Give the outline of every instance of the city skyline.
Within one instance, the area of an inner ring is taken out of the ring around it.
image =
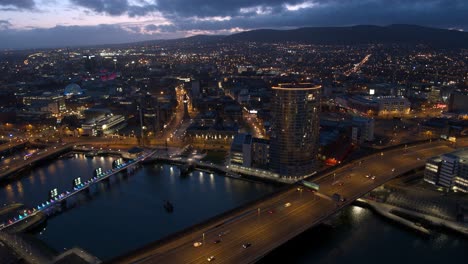
[[[400,1],[389,3],[385,1],[311,1],[307,0],[247,1],[181,1],[144,1],[122,0],[118,1],[98,0],[84,1],[80,0],[58,1],[28,0],[17,1],[5,0],[0,3],[0,49],[13,49],[122,43],[158,39],[170,39],[202,34],[228,34],[261,28],[288,29],[302,27],[369,25],[412,24],[449,29],[468,30],[468,20],[465,15],[468,10],[468,4],[463,1],[414,1],[407,3]]]
[[[390,264],[399,263],[445,263],[466,258],[468,238],[468,3],[461,1],[435,0],[402,1],[398,0],[218,0],[0,0],[0,262],[38,264],[84,263],[89,264],[114,263],[340,263],[349,262]]]

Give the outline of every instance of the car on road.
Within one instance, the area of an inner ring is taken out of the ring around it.
[[[268,210],[269,215],[270,214],[273,214],[274,212],[274,210]]]
[[[196,247],[200,247],[202,244],[202,242],[198,242],[198,241],[194,243],[193,246]]]
[[[364,176],[367,178],[369,178],[371,176],[368,174]]]
[[[217,239],[212,242],[215,244],[217,244],[221,242],[221,240],[219,239]]]
[[[291,205],[291,203],[287,202],[289,203],[285,203],[284,207],[290,207]]]
[[[253,244],[249,243],[246,243],[242,245],[244,249],[245,249],[251,246]]]
[[[211,256],[207,258],[207,261],[210,262],[214,260],[216,258],[213,256]]]
[[[371,179],[374,180],[376,179],[376,176],[372,176]]]

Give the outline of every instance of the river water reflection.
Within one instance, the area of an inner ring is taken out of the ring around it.
[[[79,246],[104,260],[124,253],[228,210],[273,192],[277,187],[261,183],[248,182],[208,173],[196,171],[186,177],[180,177],[178,167],[166,165],[145,165],[127,178],[122,173],[111,179],[111,184],[101,183],[98,190],[90,195],[81,194],[77,199],[77,206],[48,220],[47,227],[39,233],[38,237],[57,250]],[[28,172],[22,179],[3,187],[0,193],[0,201],[6,203],[21,202],[29,206],[34,206],[47,199],[48,191],[56,187],[61,192],[72,189],[73,178],[81,177],[83,181],[90,178],[94,169],[101,166],[104,170],[111,168],[114,157],[103,157],[87,158],[83,155],[77,154],[69,159],[61,159]],[[166,212],[163,206],[163,200],[170,200],[175,210],[171,213]]]

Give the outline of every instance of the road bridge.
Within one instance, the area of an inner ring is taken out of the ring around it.
[[[73,144],[62,143],[62,144],[51,145],[43,150],[36,152],[31,156],[27,158],[19,160],[19,161],[7,166],[0,168],[0,182],[10,179],[14,175],[23,170],[45,160],[56,157],[67,151],[72,150]]]
[[[0,145],[0,154],[7,152],[14,149],[23,147],[29,142],[26,140],[24,140],[20,139],[22,140],[17,140],[10,142],[4,143]]]
[[[454,150],[453,146],[449,146],[446,142],[431,142],[424,144],[404,148],[385,151],[357,161],[320,176],[313,178],[314,183],[319,184],[319,191],[315,192],[309,189],[295,185],[289,187],[264,199],[252,203],[204,222],[121,257],[114,259],[111,263],[206,263],[208,258],[212,256],[216,263],[254,263],[273,250],[299,234],[323,221],[360,197],[397,176],[418,168],[423,167],[427,158],[449,152]],[[201,242],[201,246],[194,247],[194,242]],[[326,199],[322,197],[339,197],[339,199]],[[467,144],[459,142],[459,148]]]

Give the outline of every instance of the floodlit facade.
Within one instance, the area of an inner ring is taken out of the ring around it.
[[[426,182],[439,186],[454,190],[455,191],[468,192],[468,148],[464,149],[429,159],[426,163],[424,178]]]
[[[319,129],[320,94],[321,86],[308,83],[293,84],[289,83],[272,87],[273,91],[272,116],[272,124],[270,140],[270,169],[282,177],[302,177],[310,175],[314,173],[316,169],[316,158],[318,149]]]
[[[369,115],[370,116],[399,116],[409,114],[410,110],[411,104],[408,99],[402,96],[354,96],[350,97],[342,96],[335,99],[337,103],[341,105]]]
[[[111,116],[106,116],[97,120],[93,122],[86,123],[82,125],[83,133],[85,135],[96,136],[100,136],[113,133],[126,126],[125,117],[121,115],[109,115]]]

